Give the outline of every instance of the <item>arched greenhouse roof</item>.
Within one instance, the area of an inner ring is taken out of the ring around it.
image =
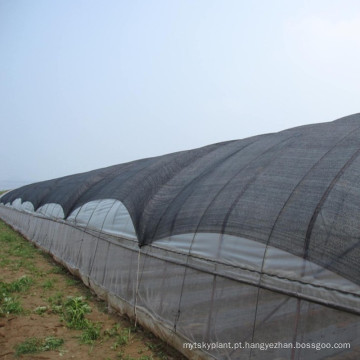
[[[140,160],[33,184],[19,188],[3,195],[0,200],[4,204],[12,204],[17,200],[32,205],[34,211],[48,204],[60,204],[65,219],[83,206],[97,200],[119,200],[129,213],[140,247],[162,239],[183,234],[212,233],[220,239],[225,236],[250,240],[282,250],[310,261],[360,285],[360,241],[360,115],[356,114],[331,122],[298,127],[275,133],[215,144],[197,149]]]

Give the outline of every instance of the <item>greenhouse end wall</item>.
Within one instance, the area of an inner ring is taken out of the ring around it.
[[[87,228],[78,228],[62,220],[51,219],[0,205],[0,217],[32,242],[49,253],[80,278],[101,297],[108,301],[111,306],[134,319],[176,348],[189,358],[232,359],[360,359],[360,318],[358,314],[340,310],[312,301],[259,287],[239,280],[236,267],[225,273],[216,262],[193,258],[172,250],[158,248],[155,244],[139,248],[137,241],[117,237]],[[289,347],[285,344],[316,344],[320,342],[332,344],[350,344],[350,348],[309,349]],[[260,345],[274,343],[278,347],[265,350]],[[240,350],[239,345],[248,347]]]

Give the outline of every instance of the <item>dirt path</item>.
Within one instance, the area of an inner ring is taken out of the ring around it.
[[[185,360],[180,354],[148,332],[139,327],[135,328],[129,320],[109,311],[106,304],[98,299],[84,285],[61,266],[55,263],[51,257],[41,251],[0,221],[0,360],[10,360],[18,357],[28,359],[92,359],[157,360],[164,359]]]

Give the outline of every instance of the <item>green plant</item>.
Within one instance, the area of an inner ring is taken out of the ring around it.
[[[68,297],[64,304],[63,309],[63,317],[66,323],[67,327],[74,329],[85,329],[87,326],[87,321],[85,318],[85,314],[90,313],[91,309],[89,305],[85,302],[81,296],[79,297]]]
[[[11,283],[0,282],[0,316],[4,316],[10,314],[20,314],[24,312],[20,302],[16,296],[12,296],[11,293],[14,292],[24,291],[28,287],[30,282],[30,278],[23,277]]]
[[[0,261],[0,266],[3,267],[4,267],[10,264],[11,263],[10,259],[9,259],[6,257],[2,255],[1,254]]]
[[[56,292],[55,295],[52,296],[48,298],[48,302],[51,304],[61,305],[63,302],[63,293],[61,292]]]
[[[34,309],[34,313],[38,314],[39,315],[43,315],[48,309],[48,307],[46,306],[40,306]]]
[[[1,236],[1,240],[6,243],[11,243],[15,241],[16,241],[16,235],[8,233],[3,233]]]
[[[29,354],[44,351],[54,350],[61,346],[64,342],[64,340],[60,338],[52,337],[48,337],[44,339],[33,337],[27,339],[23,342],[16,345],[15,348],[15,355],[18,356],[24,354]]]
[[[53,337],[52,336],[45,338],[45,339],[41,349],[43,351],[54,350],[61,346],[64,342],[65,341],[61,338]]]
[[[24,312],[20,302],[19,301],[16,297],[6,296],[1,299],[0,304],[0,315],[2,316],[10,314],[20,314]]]
[[[66,279],[66,283],[68,286],[72,286],[80,284],[80,281],[77,279],[73,277],[68,278]]]
[[[15,355],[18,356],[23,354],[27,354],[34,353],[38,352],[41,345],[41,339],[37,338],[28,338],[23,342],[15,346]]]
[[[87,325],[85,329],[84,329],[80,338],[80,340],[82,343],[89,344],[93,344],[95,340],[97,340],[100,336],[101,324],[98,323],[96,324],[90,321],[87,321]]]
[[[63,309],[63,295],[61,292],[57,292],[54,296],[49,297],[47,300],[50,304],[52,312],[58,314],[62,313]]]
[[[34,283],[33,279],[27,276],[23,276],[18,279],[10,283],[7,283],[0,281],[0,292],[2,293],[23,292],[29,289],[29,287]]]
[[[41,256],[49,262],[51,262],[53,265],[53,259],[51,255],[50,254],[40,250],[39,252]]]
[[[34,280],[32,278],[25,275],[25,276],[20,277],[19,279],[14,281],[8,285],[9,287],[9,291],[12,292],[24,292],[30,288],[30,287],[34,282]]]
[[[147,342],[146,344],[149,350],[155,352],[156,356],[161,359],[166,359],[167,357],[163,350],[164,350],[163,345],[162,343]],[[151,337],[152,338],[153,338],[152,334]]]
[[[45,281],[44,281],[42,285],[43,288],[46,289],[51,289],[55,286],[54,285],[55,280],[53,279],[49,279]]]
[[[52,269],[48,272],[55,274],[66,274],[67,272],[67,271],[64,267],[60,265],[54,264]]]
[[[117,323],[115,324],[109,329],[105,329],[104,332],[104,336],[108,338],[113,337],[117,335],[118,335],[118,331],[120,327],[120,324]]]
[[[17,234],[17,236],[13,236],[11,241],[9,242],[14,242],[9,250],[9,254],[13,256],[20,257],[27,260],[31,258],[34,253],[35,253],[36,249],[29,243],[22,242],[16,241],[18,236]]]
[[[124,358],[124,351],[122,350],[118,352],[116,356],[118,359],[123,360]]]
[[[132,325],[126,328],[130,335],[131,332],[133,334],[138,332],[139,331],[139,327]]]
[[[129,342],[130,338],[130,332],[126,329],[127,330],[123,330],[121,334],[117,334],[116,337],[116,341],[112,346],[111,348],[115,350],[119,347],[121,347],[125,345]]]
[[[4,282],[0,281],[0,300],[9,294],[8,286],[9,285]]]

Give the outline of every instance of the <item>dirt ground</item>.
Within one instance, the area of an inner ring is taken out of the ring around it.
[[[135,327],[128,319],[110,311],[104,302],[95,297],[85,285],[69,273],[61,266],[55,263],[52,258],[35,247],[0,221],[0,283],[4,289],[25,276],[31,283],[22,289],[0,296],[0,360],[8,360],[16,358],[33,359],[91,359],[158,360],[162,359],[185,360],[183,356],[162,341],[140,327]],[[90,340],[86,343],[82,340],[83,330],[70,329],[61,311],[62,307],[68,297],[82,297],[82,301],[90,306],[91,310],[85,317],[90,323],[96,325],[99,331],[95,340]],[[19,345],[32,338],[45,339],[50,337],[63,340],[63,344],[55,349],[20,355]],[[10,307],[12,301],[22,307],[20,312]]]

